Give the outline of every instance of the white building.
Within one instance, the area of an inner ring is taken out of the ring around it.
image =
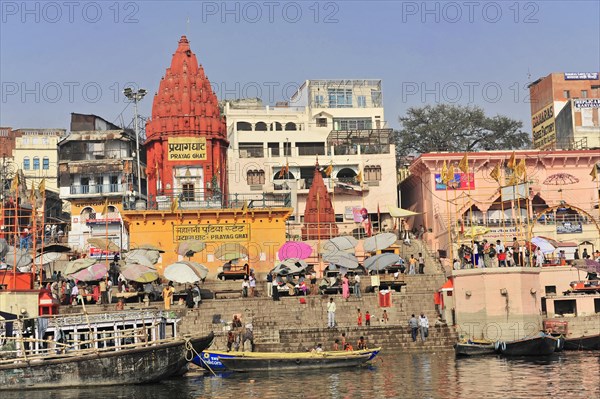
[[[290,234],[298,235],[302,226],[307,197],[317,160],[322,169],[326,184],[330,190],[341,235],[360,227],[354,220],[353,209],[367,208],[376,232],[379,228],[378,207],[381,215],[381,230],[392,230],[393,224],[389,216],[388,206],[397,206],[397,179],[393,130],[387,126],[384,113],[380,80],[308,80],[296,92],[289,103],[279,103],[275,106],[263,106],[259,99],[247,99],[224,102],[230,146],[228,153],[229,169],[229,193],[265,192],[273,195],[291,193],[294,214],[290,220]],[[331,164],[333,172],[329,178],[324,172]]]

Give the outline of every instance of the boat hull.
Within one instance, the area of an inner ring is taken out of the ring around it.
[[[496,353],[493,343],[488,344],[466,343],[457,343],[455,346],[455,356],[459,357],[491,355]]]
[[[212,343],[214,336],[211,332],[208,336],[191,338],[187,340],[183,338],[144,347],[114,351],[87,352],[83,354],[71,354],[50,356],[0,365],[0,390],[8,390],[68,387],[92,387],[112,385],[137,384],[155,382],[180,374],[185,368],[191,356],[188,341],[196,351],[205,349]]]
[[[600,350],[600,333],[599,335],[587,336],[575,338],[569,338],[565,339],[565,343],[564,348],[566,350]]]
[[[215,372],[221,372],[227,370],[223,364],[219,358],[231,358],[235,356],[235,352],[227,352],[217,351],[203,350],[199,355],[195,355],[191,362],[196,365],[201,367],[207,370]]]
[[[313,352],[305,353],[263,353],[259,355],[252,356],[252,353],[248,356],[243,355],[218,358],[228,371],[246,372],[251,371],[296,370],[301,369],[316,369],[350,367],[355,367],[363,365],[374,358],[378,354],[380,349],[368,350],[348,352],[325,352],[317,353]]]
[[[496,351],[501,354],[507,356],[547,356],[552,354],[555,352],[557,345],[556,339],[550,336],[541,335],[536,337],[526,338],[521,340],[505,342],[498,341],[495,345]]]

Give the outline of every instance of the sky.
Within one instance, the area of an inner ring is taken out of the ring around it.
[[[525,131],[531,131],[527,84],[553,72],[583,72],[600,71],[600,1],[196,1],[2,1],[0,5],[0,126],[18,128],[69,128],[70,112],[96,114],[110,121],[131,123],[133,110],[121,92],[127,86],[146,88],[150,94],[139,103],[140,115],[151,116],[152,98],[177,46],[180,36],[185,34],[212,84],[219,100],[246,97],[261,97],[266,105],[288,100],[303,81],[310,79],[382,79],[386,122],[392,128],[399,128],[398,118],[409,108],[442,103],[481,106],[489,116],[499,114],[523,121]]]

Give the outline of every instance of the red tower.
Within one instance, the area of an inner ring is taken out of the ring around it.
[[[327,239],[338,236],[338,227],[335,221],[335,214],[329,194],[325,186],[323,178],[317,162],[314,173],[313,181],[309,191],[304,216],[304,225],[302,228],[302,240],[308,240]]]
[[[183,201],[196,201],[214,198],[214,194],[221,193],[226,199],[227,183],[227,150],[229,143],[227,139],[225,118],[221,115],[216,96],[205,74],[202,66],[198,64],[196,56],[191,50],[186,36],[182,36],[177,49],[154,97],[151,120],[147,122],[145,147],[147,154],[148,191],[151,198],[158,195],[177,196]]]

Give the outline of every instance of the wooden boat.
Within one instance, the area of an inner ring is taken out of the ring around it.
[[[265,352],[240,352],[230,357],[231,352],[226,356],[218,357],[219,361],[225,366],[226,370],[239,372],[256,371],[312,369],[347,367],[355,367],[363,365],[374,358],[380,352],[381,348],[352,351],[326,352],[305,352],[287,353],[275,352],[271,353]]]
[[[192,363],[205,369],[210,371],[217,372],[222,372],[226,370],[225,366],[223,364],[219,358],[231,358],[235,357],[238,352],[215,351],[211,350],[205,350],[198,354],[194,356],[192,360]]]
[[[457,357],[466,356],[471,356],[490,355],[496,353],[493,341],[474,341],[470,340],[456,343],[454,347],[455,349],[455,354]]]
[[[538,335],[535,336],[513,341],[497,341],[495,344],[496,351],[501,354],[507,356],[547,356],[553,354],[558,346],[555,338],[542,332]]]
[[[596,334],[598,335],[585,336],[574,338],[566,338],[564,348],[566,350],[600,350],[600,334]]]
[[[107,348],[93,348],[57,354],[47,354],[40,356],[14,358],[0,362],[0,390],[35,389],[39,388],[88,387],[156,382],[180,374],[192,358],[194,351],[199,352],[209,347],[214,338],[213,332],[206,336],[171,338]]]

